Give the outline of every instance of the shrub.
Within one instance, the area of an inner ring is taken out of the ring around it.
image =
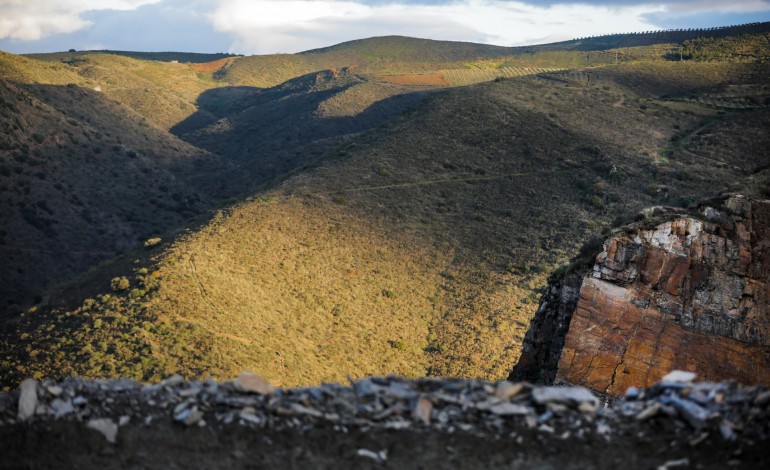
[[[154,237],[156,238],[151,238],[146,240],[144,243],[144,247],[147,248],[151,248],[161,243],[162,239],[158,237]]]
[[[116,277],[111,280],[111,288],[115,291],[124,291],[130,287],[130,283],[128,279],[124,276],[122,277]]]
[[[135,288],[130,291],[129,296],[132,299],[139,299],[145,296],[147,291],[140,289]]]
[[[593,185],[591,190],[595,193],[600,193],[604,192],[607,188],[607,184],[603,181],[599,181]]]

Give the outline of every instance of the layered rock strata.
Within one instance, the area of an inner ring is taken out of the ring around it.
[[[659,217],[671,219],[649,228],[644,222],[629,227],[607,240],[591,271],[583,277],[578,290],[573,283],[562,282],[559,292],[543,302],[526,340],[522,358],[511,376],[531,379],[534,374],[547,379],[584,385],[601,392],[616,395],[624,393],[629,386],[649,386],[672,369],[692,370],[708,380],[736,379],[740,382],[770,384],[770,201],[755,200],[740,196],[731,196],[705,203],[689,214],[662,213]],[[537,338],[552,337],[547,359]],[[551,317],[558,328],[549,327],[542,319]],[[552,344],[563,345],[559,352]]]

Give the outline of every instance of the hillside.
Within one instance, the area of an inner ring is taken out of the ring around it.
[[[121,249],[135,245],[180,223],[211,205],[207,187],[212,175],[229,167],[220,158],[192,146],[149,124],[142,116],[96,92],[73,86],[21,85],[0,79],[0,111],[3,129],[0,139],[0,210],[3,220],[0,238],[0,259],[5,269],[0,276],[0,300],[4,318],[20,306],[38,303],[47,289],[100,262],[114,257]]]
[[[205,65],[176,63],[151,60],[140,60],[126,56],[103,53],[70,52],[64,53],[30,55],[36,60],[4,54],[3,58],[26,72],[20,76],[3,74],[6,78],[26,83],[67,84],[71,83],[87,88],[94,89],[132,108],[157,126],[168,129],[196,112],[196,101],[200,93],[220,85],[211,78],[212,71],[206,70]],[[37,70],[49,71],[44,75]],[[230,59],[220,59],[227,63]]]
[[[141,60],[203,64],[230,58],[239,57],[235,54],[225,53],[198,53],[176,52],[171,51],[159,52],[125,51],[113,50],[87,50],[80,53],[95,54],[103,54],[123,56]],[[47,55],[45,54],[28,54],[28,56],[33,58]],[[79,51],[70,51],[74,53]]]
[[[421,101],[427,92],[438,88],[434,86],[401,85],[353,73],[348,68],[332,72],[319,72],[290,80],[278,86],[263,90],[249,87],[221,88],[204,93],[198,100],[201,111],[174,127],[173,132],[192,144],[232,160],[240,165],[239,173],[228,180],[226,191],[247,193],[262,185],[319,160],[329,151],[359,133],[381,125],[405,109]]]
[[[543,45],[534,47],[544,50],[573,50],[596,51],[623,48],[649,46],[659,44],[673,44],[702,39],[716,39],[749,35],[763,35],[770,32],[770,22],[758,22],[746,24],[707,28],[695,28],[664,30],[633,33],[603,35],[583,38]]]
[[[767,65],[682,62],[633,64],[584,72],[513,78],[474,86],[434,92],[389,123],[358,136],[277,187],[219,213],[208,225],[182,236],[160,255],[148,251],[134,269],[123,272],[129,287],[110,289],[108,279],[101,280],[101,292],[67,309],[39,309],[16,320],[3,343],[3,384],[15,383],[22,375],[119,375],[152,381],[175,370],[191,376],[230,376],[243,369],[258,370],[276,384],[295,385],[381,373],[503,378],[518,357],[520,344],[548,271],[564,261],[590,236],[652,204],[687,205],[743,179],[767,164],[769,112],[763,101],[768,89]]]

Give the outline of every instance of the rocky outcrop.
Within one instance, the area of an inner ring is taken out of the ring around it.
[[[559,360],[562,352],[572,316],[577,306],[580,292],[586,270],[580,269],[561,276],[550,277],[547,289],[542,298],[538,309],[530,324],[530,328],[525,336],[522,347],[522,353],[518,362],[509,376],[509,380],[524,380],[535,383],[553,383],[558,369]]]
[[[628,387],[649,386],[672,369],[692,370],[708,380],[736,379],[741,382],[770,384],[770,201],[755,200],[741,196],[730,196],[708,202],[685,214],[662,210],[653,218],[657,224],[644,221],[628,227],[607,240],[591,271],[576,282],[568,277],[549,288],[525,341],[522,358],[512,374],[514,378],[552,380],[580,384],[611,395],[623,394]]]

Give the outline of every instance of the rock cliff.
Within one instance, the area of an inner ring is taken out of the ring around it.
[[[707,380],[736,379],[741,382],[770,384],[770,201],[735,195],[708,201],[690,211],[659,210],[650,218],[624,228],[606,241],[591,270],[578,268],[560,279],[553,279],[527,335],[520,361],[511,374],[512,378],[580,384],[611,395],[623,394],[631,386],[649,386],[672,369],[692,370]]]

